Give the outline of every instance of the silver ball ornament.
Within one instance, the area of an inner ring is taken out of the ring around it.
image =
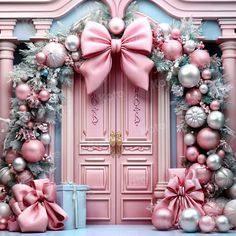
[[[80,45],[80,40],[78,36],[74,35],[71,35],[67,36],[67,37],[65,41],[65,46],[68,51],[75,52],[77,51]]]
[[[21,172],[25,169],[26,165],[26,164],[25,160],[21,157],[17,157],[13,162],[12,165],[15,171],[20,172]]]
[[[236,199],[234,200],[232,200],[228,202],[225,206],[224,210],[223,211],[223,215],[227,217],[229,220],[230,224],[234,227],[236,227]]]
[[[199,87],[199,89],[202,94],[206,94],[208,92],[209,88],[208,88],[207,84],[201,84]]]
[[[179,221],[180,227],[186,232],[192,233],[198,231],[198,224],[200,219],[200,215],[198,211],[196,209],[192,208],[188,208],[182,211]]]
[[[224,114],[222,112],[218,111],[213,111],[208,115],[207,120],[208,126],[213,129],[220,129],[224,126],[225,120]]]
[[[196,106],[191,106],[187,111],[185,115],[185,120],[187,124],[191,127],[196,128],[200,127],[205,123],[206,117],[207,117],[205,112],[204,112],[203,108]]]
[[[195,86],[199,83],[200,79],[200,72],[198,68],[194,65],[192,64],[189,64],[182,66],[178,73],[178,76],[179,82],[184,86],[182,87],[191,88]]]
[[[45,145],[49,145],[51,141],[51,137],[49,133],[44,133],[42,134],[41,134],[40,138],[41,142]]]
[[[220,216],[219,216],[215,219],[217,230],[220,232],[228,232],[230,229],[230,224],[229,220],[226,216],[222,215]]]
[[[4,202],[0,202],[0,218],[8,219],[12,214],[12,212],[8,204]]]
[[[228,197],[231,199],[236,199],[236,183],[234,183],[231,187],[227,189],[227,193],[226,191]]]
[[[196,142],[196,138],[194,134],[190,133],[186,133],[188,134],[185,134],[184,138],[184,142],[187,146],[191,146],[192,145]]]
[[[221,167],[220,169],[215,172],[215,177],[214,175],[215,182],[217,186],[223,189],[227,189],[231,187],[233,184],[234,180],[234,176],[231,170],[228,169],[224,167]]]
[[[220,156],[216,154],[213,154],[209,155],[206,162],[209,169],[215,171],[221,168],[222,164],[222,160]]]
[[[171,28],[169,24],[167,23],[161,23],[158,25],[161,30],[163,33],[165,38],[169,36],[171,31]]]
[[[194,51],[196,47],[196,44],[194,40],[187,40],[184,45],[183,48],[184,48],[184,52],[186,52],[188,54]]]

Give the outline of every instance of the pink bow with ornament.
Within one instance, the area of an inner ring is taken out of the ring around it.
[[[186,173],[181,173],[177,176],[175,176],[169,180],[167,187],[165,191],[165,198],[159,203],[157,207],[160,208],[167,208],[173,212],[173,217],[174,221],[173,221],[176,226],[178,226],[178,223],[180,215],[183,210],[187,208],[194,208],[199,211],[200,214],[205,215],[205,214],[202,208],[202,204],[204,203],[204,194],[201,186],[198,179],[195,177],[195,173],[192,171],[190,171]],[[187,171],[185,169],[180,169],[179,171],[183,172]]]
[[[13,211],[17,217],[16,221],[18,224],[22,232],[44,232],[47,228],[53,230],[59,230],[64,228],[64,222],[68,217],[65,211],[59,206],[55,203],[56,195],[56,185],[47,179],[41,179],[30,182],[30,186],[23,184],[17,184],[13,186],[12,190],[14,198],[10,199],[10,205]]]
[[[112,39],[107,29],[101,24],[94,22],[88,22],[83,31],[81,37],[81,48],[83,56],[86,60],[82,64],[79,70],[85,79],[88,95],[94,91],[101,85],[108,75],[111,70],[112,64],[112,54],[119,54],[120,58],[120,66],[126,77],[135,85],[148,91],[149,81],[149,74],[154,64],[152,60],[146,56],[151,53],[152,46],[152,31],[149,23],[146,18],[140,18],[131,23],[125,30],[121,39]]]

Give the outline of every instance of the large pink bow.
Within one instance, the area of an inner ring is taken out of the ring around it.
[[[169,180],[167,187],[165,191],[165,197],[157,206],[158,208],[167,207],[173,212],[174,222],[175,225],[178,226],[179,217],[182,211],[187,208],[194,208],[198,210],[200,214],[205,215],[205,214],[202,208],[202,204],[204,203],[204,194],[201,186],[198,179],[196,178],[194,173],[189,172],[185,175],[183,175],[175,176]]]
[[[17,184],[13,186],[12,191],[14,196],[15,197],[11,199],[10,204],[13,211],[17,216],[17,222],[22,232],[44,232],[48,228],[52,230],[59,230],[64,228],[64,222],[68,217],[64,210],[59,206],[55,203],[56,195],[56,185],[47,179],[41,179],[39,180],[35,180],[30,183],[30,186],[23,184]]]
[[[95,22],[88,22],[83,31],[81,37],[81,48],[83,56],[87,60],[80,66],[79,70],[85,78],[88,95],[94,91],[101,85],[108,75],[112,66],[112,54],[120,53],[120,61],[121,69],[130,81],[135,85],[148,91],[149,81],[149,74],[153,66],[153,61],[146,56],[146,55],[150,54],[152,47],[152,31],[149,23],[146,18],[140,18],[131,23],[125,30],[121,39],[112,39],[107,29],[102,25]]]

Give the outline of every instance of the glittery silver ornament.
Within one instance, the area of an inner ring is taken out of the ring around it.
[[[12,165],[15,171],[20,172],[24,170],[26,166],[26,164],[25,160],[21,157],[18,157],[13,161]]]
[[[236,199],[236,183],[234,183],[231,187],[227,189],[227,193],[226,191],[228,197],[231,199]]]
[[[202,94],[206,94],[208,92],[209,88],[208,88],[207,84],[201,84],[199,87],[199,89]]]
[[[233,178],[234,180],[234,176],[232,172],[232,171],[227,168],[223,167],[220,168],[220,169],[215,172],[215,177],[214,175],[216,185],[221,188],[223,189],[227,189],[231,187],[232,186],[234,181]]]
[[[0,202],[0,218],[7,219],[12,215],[12,213],[11,209],[8,204],[4,202]]]
[[[44,54],[47,56],[46,63],[45,63],[48,67],[53,68],[61,67],[64,64],[67,54],[65,47],[61,43],[51,42],[50,43],[46,45],[43,49]]]
[[[201,127],[205,122],[207,116],[206,115],[206,114],[202,108],[197,106],[193,106],[188,109],[185,115],[185,120],[187,124],[191,127],[196,128]]]
[[[198,68],[195,65],[191,64],[187,64],[183,66],[182,66],[178,73],[178,76],[179,82],[184,86],[182,87],[191,88],[195,86],[199,83],[200,79],[200,72]]]
[[[74,52],[77,51],[80,45],[80,40],[78,36],[74,35],[71,35],[67,36],[67,37],[65,41],[65,47],[66,47],[68,51]]]
[[[41,142],[45,145],[46,145],[50,144],[51,140],[51,137],[49,133],[42,133],[40,137]]]
[[[229,220],[226,216],[222,215],[220,216],[219,216],[215,219],[217,230],[220,232],[228,232],[230,229],[230,224]]]
[[[158,25],[161,30],[163,33],[165,38],[166,38],[170,35],[171,29],[170,25],[167,23],[161,23]]]
[[[224,114],[222,112],[218,111],[213,111],[208,115],[207,120],[208,126],[212,128],[213,129],[220,129],[224,126],[225,120]]]
[[[236,199],[234,200],[232,200],[228,202],[225,206],[224,210],[223,211],[223,215],[225,215],[229,220],[230,224],[234,227],[236,227]]]
[[[186,52],[188,54],[194,51],[196,47],[196,44],[194,40],[187,40],[184,45],[183,48],[184,48],[184,52]]]
[[[209,155],[206,162],[209,169],[212,170],[216,171],[216,170],[220,169],[222,164],[222,160],[220,156],[214,153],[210,155]]]
[[[196,142],[196,138],[194,134],[190,133],[186,133],[188,134],[185,134],[184,138],[184,142],[187,146],[191,146],[192,145]]]
[[[186,232],[192,233],[198,231],[198,224],[200,219],[200,215],[198,211],[196,209],[192,208],[188,208],[182,211],[179,221],[180,227]]]

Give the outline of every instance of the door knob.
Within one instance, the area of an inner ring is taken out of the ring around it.
[[[116,142],[116,138],[115,133],[113,130],[110,134],[110,142],[109,140],[110,148],[112,156],[114,156],[115,152]]]
[[[120,131],[119,130],[116,134],[116,139],[117,151],[118,157],[120,157],[122,153],[122,135]]]

